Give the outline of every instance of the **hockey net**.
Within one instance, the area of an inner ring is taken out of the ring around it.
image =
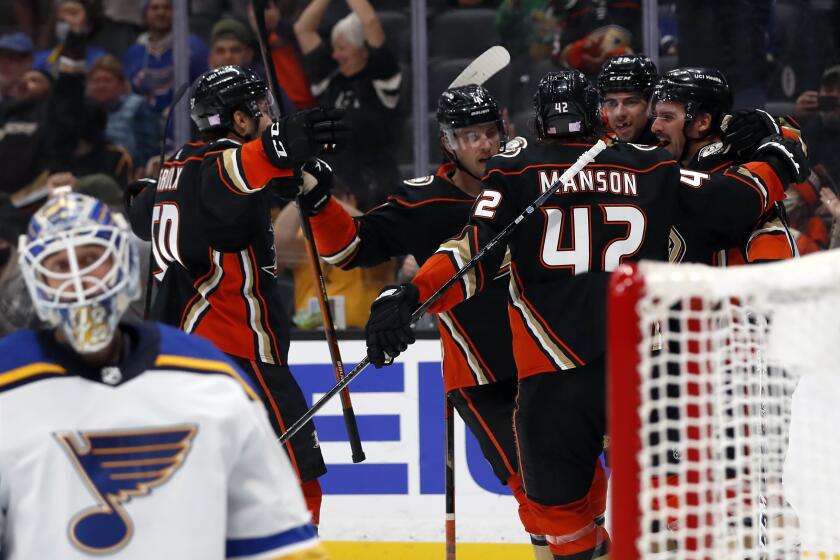
[[[840,498],[840,250],[780,263],[722,269],[701,266],[648,263],[622,267],[611,279],[609,317],[609,459],[611,467],[611,518],[613,557],[623,559],[777,559],[800,558],[840,559],[840,515],[834,513]]]

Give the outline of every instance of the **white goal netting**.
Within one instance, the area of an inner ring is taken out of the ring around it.
[[[840,516],[833,513],[840,501],[840,251],[776,264],[720,269],[691,265],[639,264],[644,287],[635,307],[638,316],[633,318],[642,338],[636,350],[638,359],[638,449],[634,457],[638,490],[634,557],[649,559],[764,559],[815,558],[840,559]],[[622,412],[611,405],[613,415]],[[615,469],[631,467],[617,463]]]

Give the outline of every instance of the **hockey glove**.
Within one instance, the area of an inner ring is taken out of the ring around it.
[[[754,110],[741,110],[725,117],[721,126],[722,130],[725,134],[725,140],[741,158],[750,158],[762,140],[771,135],[781,135],[781,131],[776,121],[770,114],[763,110],[756,109]]]
[[[367,348],[367,355],[373,365],[378,368],[388,365],[415,340],[411,325],[411,314],[418,304],[419,298],[419,291],[417,287],[409,282],[398,285],[386,286],[371,306],[371,313],[365,329]]]
[[[326,204],[330,197],[333,184],[333,175],[332,168],[324,161],[316,158],[305,163],[300,170],[303,178],[300,196],[298,198],[298,204],[305,215],[312,216],[318,213]]]
[[[778,135],[773,135],[762,140],[757,148],[752,160],[765,162],[772,166],[778,175],[783,185],[787,185],[791,183],[800,183],[806,180],[810,173],[810,164],[801,143],[797,140],[784,138]]]
[[[293,175],[286,177],[273,178],[269,182],[266,187],[274,199],[285,202],[293,201],[299,196],[302,186],[302,178],[299,171],[295,170]]]
[[[272,165],[281,169],[299,168],[304,162],[314,157],[327,145],[338,145],[348,137],[348,130],[341,120],[344,114],[343,110],[314,108],[302,111],[275,121],[261,135],[263,149]]]

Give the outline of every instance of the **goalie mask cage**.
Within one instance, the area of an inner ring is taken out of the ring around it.
[[[622,266],[611,279],[608,336],[609,461],[611,468],[611,523],[614,559],[706,560],[745,559],[779,560],[793,558],[840,559],[840,514],[835,514],[840,499],[840,250],[791,261],[723,269],[702,266],[649,263]]]

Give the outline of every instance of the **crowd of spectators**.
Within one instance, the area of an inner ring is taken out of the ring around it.
[[[0,0],[0,115],[0,294],[16,284],[10,266],[16,232],[53,187],[65,185],[88,189],[119,204],[120,192],[134,179],[156,174],[165,122],[175,87],[172,0]],[[840,245],[840,228],[831,228],[840,211],[835,189],[840,172],[840,66],[838,1],[821,2],[819,11],[803,0],[743,0],[721,3],[662,0],[659,4],[661,70],[687,65],[719,66],[731,80],[738,105],[753,107],[780,101],[801,124],[815,171],[809,188],[800,185],[787,204],[804,252]],[[318,105],[343,107],[353,135],[347,149],[327,156],[355,212],[380,204],[412,170],[413,129],[422,125],[411,118],[410,2],[406,0],[270,0],[264,16],[271,59],[281,89],[278,102],[284,115]],[[445,84],[474,56],[492,44],[505,45],[513,56],[511,67],[487,85],[505,107],[512,133],[528,135],[533,88],[542,74],[558,66],[575,67],[594,77],[608,56],[642,50],[640,0],[428,0],[430,109]],[[265,74],[256,37],[256,20],[249,0],[190,0],[189,73],[191,81],[207,69],[235,63]],[[293,213],[289,209],[278,220],[278,258],[289,279],[303,277]],[[812,32],[802,40],[819,50],[819,71],[793,60],[792,50],[803,48],[802,41],[791,43],[790,34]],[[301,324],[311,323],[309,297],[298,279],[295,299]],[[376,288],[398,271],[411,271],[410,260],[377,273]],[[437,128],[430,113],[430,156],[439,156]],[[0,296],[0,315],[13,318],[4,301]],[[347,325],[356,325],[355,311],[347,310]],[[348,302],[365,299],[349,293]]]

